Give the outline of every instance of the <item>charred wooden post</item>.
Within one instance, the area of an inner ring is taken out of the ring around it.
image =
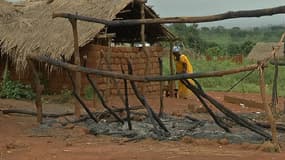
[[[163,81],[161,81],[160,84],[160,106],[159,113],[159,117],[162,117],[164,113],[164,106],[163,102],[164,98],[163,91]],[[159,64],[160,75],[162,76],[163,74],[163,63],[161,58],[158,58]]]
[[[208,113],[209,113],[216,123],[216,124],[226,131],[226,132],[231,133],[231,132],[227,126],[225,126],[227,125],[222,122],[224,121],[221,121],[220,117],[216,116],[215,114],[210,108],[201,96],[202,95],[198,95],[200,94],[196,92],[193,92],[195,95],[206,109]],[[186,79],[182,79],[184,80],[180,80],[186,87],[190,85],[189,81]],[[200,87],[199,83],[196,84],[201,88],[201,85]]]
[[[170,45],[169,58],[169,62],[170,68],[169,66],[170,70],[170,75],[174,75],[174,61],[173,63],[174,59],[172,52],[173,44],[173,43],[171,40]],[[169,89],[170,97],[174,97],[174,93],[175,81],[169,81]]]
[[[73,81],[73,77],[70,71],[68,70],[67,69],[68,76],[71,81],[73,89],[73,92],[72,93],[81,106],[82,106],[90,117],[92,119],[97,123],[98,123],[98,120],[94,117],[92,113],[81,98],[79,97],[81,96],[77,95],[76,90],[76,84],[74,80]],[[77,118],[80,119],[80,118],[81,117]]]
[[[266,94],[265,82],[264,75],[264,66],[262,66],[259,68],[260,84],[260,90],[263,103],[265,111],[267,115],[268,120],[271,126],[272,140],[272,141],[275,146],[277,151],[280,152],[280,148],[277,136],[278,136],[275,120],[272,113],[271,109],[267,103]]]
[[[107,68],[111,71],[112,71],[111,64],[110,64],[112,56],[111,58],[112,52],[111,43],[111,39],[112,41],[111,37],[108,37],[108,47],[107,54],[106,58],[104,55],[104,58],[107,62],[107,66],[108,66]],[[105,96],[105,100],[108,104],[108,101],[111,95],[111,79],[110,77],[106,77],[107,83],[106,94],[103,96]]]
[[[142,47],[144,53],[146,57],[146,61],[145,66],[144,75],[146,75],[149,73],[150,67],[149,69],[150,65],[150,62],[149,51],[146,47],[145,29],[145,24],[141,24],[141,28],[140,32]],[[144,0],[137,0],[140,4],[140,13],[141,19],[145,19],[145,3],[148,1]],[[145,85],[142,85],[141,92],[144,93],[145,89]]]
[[[155,129],[158,134],[159,132],[159,131],[156,126],[156,123],[154,122],[158,122],[157,123],[165,132],[169,133],[169,132],[165,126],[159,118],[154,112],[145,99],[145,97],[139,93],[139,92],[134,81],[130,81],[130,82],[135,94],[139,100],[146,109]],[[128,61],[128,73],[131,74],[133,73],[133,71],[130,61]]]
[[[36,107],[37,111],[37,121],[38,123],[42,123],[43,121],[43,113],[42,106],[41,95],[44,88],[44,87],[40,82],[40,78],[35,65],[33,61],[31,60],[29,60],[29,64],[32,71],[34,80],[33,79],[35,92],[36,93],[35,102]]]
[[[129,130],[132,130],[132,126],[130,118],[130,111],[128,97],[128,89],[127,80],[124,80],[124,84],[125,96],[125,109],[127,114],[127,118]],[[121,64],[121,69],[123,74],[125,73]]]
[[[79,65],[81,65],[80,58],[79,48],[78,35],[77,24],[77,20],[75,19],[69,19],[70,22],[72,26],[74,41],[74,64]],[[74,73],[75,81],[75,91],[76,93],[80,98],[81,94],[81,74],[80,72],[76,72]],[[75,102],[75,109],[74,107],[75,116],[78,118],[80,118],[81,113],[80,108],[80,104],[77,102]]]
[[[189,83],[185,86],[189,89],[194,93],[198,94],[199,95],[204,98],[216,107],[217,109],[230,118],[235,122],[240,125],[268,139],[272,139],[271,135],[266,132],[259,127],[255,125],[240,117],[227,108],[222,104],[204,92],[201,87],[197,88],[197,87],[190,83]],[[200,86],[198,82],[194,79],[193,79],[196,85],[197,83],[199,87]]]
[[[104,108],[110,112],[110,114],[114,116],[117,120],[123,124],[124,124],[124,121],[114,112],[113,112],[111,108],[109,108],[100,92],[98,88],[96,83],[91,79],[89,74],[86,74],[87,79],[91,85],[93,89],[97,95],[100,101]],[[86,59],[84,59],[84,66],[86,66]]]
[[[118,82],[116,79],[111,77],[111,81],[112,80],[114,85],[117,90],[117,94],[124,105],[125,101],[119,87]],[[107,69],[110,71],[112,71],[110,60],[109,62],[108,60],[104,55],[103,57],[104,60],[107,64]]]

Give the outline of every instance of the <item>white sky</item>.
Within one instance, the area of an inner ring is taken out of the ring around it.
[[[257,9],[275,7],[285,5],[285,0],[148,0],[148,5],[152,5],[157,13],[162,17],[188,16],[202,16],[221,13],[228,11],[246,10],[253,9]],[[199,24],[199,26],[208,26],[208,27],[221,25],[230,28],[235,26],[244,27],[266,26],[275,25],[285,25],[285,14],[281,14],[283,15],[278,15],[270,16],[259,18],[242,18],[230,20],[226,20],[215,22],[210,22]],[[20,1],[18,0],[6,0],[9,1]]]
[[[285,5],[285,0],[148,0],[148,5],[152,5],[154,10],[162,17],[188,16],[204,16],[214,14],[223,13],[228,11],[247,10],[266,8],[275,7]],[[281,15],[268,16],[261,18],[242,18],[231,20],[226,20],[215,22],[211,22],[199,24],[199,26],[216,26],[220,25],[228,27],[238,26],[243,27],[265,26],[279,24],[285,25],[285,14]]]

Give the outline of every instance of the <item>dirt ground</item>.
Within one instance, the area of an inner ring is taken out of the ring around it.
[[[242,144],[231,144],[221,141],[213,141],[202,139],[194,139],[187,137],[179,141],[160,141],[148,139],[139,141],[128,142],[127,139],[108,136],[95,136],[90,134],[83,128],[72,126],[61,127],[55,126],[51,129],[47,130],[43,130],[44,134],[34,134],[35,129],[39,133],[43,126],[39,126],[36,122],[36,118],[31,116],[15,115],[5,115],[0,112],[0,160],[48,160],[52,159],[69,160],[82,159],[86,160],[91,159],[105,160],[146,159],[153,159],[160,160],[165,159],[182,160],[191,159],[200,160],[217,159],[221,160],[230,159],[234,160],[241,159],[250,159],[254,160],[267,159],[271,159],[276,160],[285,158],[284,142],[281,142],[282,149],[282,153],[270,153],[262,151],[260,145],[244,143]],[[191,114],[195,116],[195,113],[191,113],[191,108],[200,105],[195,98],[184,100],[172,98],[165,98],[165,111],[170,114],[179,115]],[[230,104],[223,101],[224,94],[250,98],[260,102],[260,96],[256,94],[227,93],[217,92],[211,92],[210,94],[229,108],[235,112],[241,113],[248,112],[262,112],[262,110],[238,104]],[[0,110],[18,108],[16,109],[34,110],[33,103],[28,101],[6,100],[0,99]],[[72,111],[71,104],[57,104],[46,102],[44,105],[44,112],[60,113]],[[150,104],[157,110],[159,105],[159,97],[148,98]],[[108,103],[115,105],[119,104],[119,100],[113,97]],[[278,108],[282,109],[284,99],[279,99],[280,104]],[[134,105],[139,104],[133,97],[130,102]],[[51,132],[48,134],[45,132]]]

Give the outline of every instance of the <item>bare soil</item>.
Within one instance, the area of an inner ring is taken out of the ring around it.
[[[188,159],[202,160],[215,159],[223,160],[230,159],[250,159],[254,160],[265,159],[274,159],[276,160],[285,158],[284,147],[282,153],[270,153],[262,151],[261,145],[245,143],[239,144],[229,144],[226,140],[218,141],[202,139],[194,139],[190,137],[186,137],[179,141],[160,141],[149,139],[138,141],[128,142],[123,138],[107,136],[95,136],[88,133],[85,129],[75,125],[68,125],[64,127],[53,126],[47,129],[36,123],[36,118],[31,116],[15,115],[5,115],[0,112],[0,160],[38,160],[48,160],[52,159],[69,160],[82,159],[86,160],[91,159],[105,160],[146,159],[154,159],[158,160],[167,159],[179,160]],[[165,111],[169,114],[178,115],[182,116],[187,114],[196,115],[193,111],[193,107],[201,105],[195,98],[186,99],[165,98]],[[260,94],[254,94],[229,93],[217,92],[210,92],[211,95],[235,112],[240,113],[263,112],[263,110],[237,104],[231,104],[223,102],[223,95],[228,94],[260,101]],[[29,110],[34,110],[33,103],[29,101],[7,100],[0,99],[0,110],[13,108]],[[60,104],[52,103],[47,101],[44,105],[44,111],[54,113],[63,113],[73,111],[71,103]],[[159,97],[148,97],[148,101],[154,108],[157,111],[159,107]],[[119,98],[111,98],[108,103],[118,107],[120,103]],[[278,108],[282,111],[284,99],[280,98]],[[135,106],[139,104],[135,98],[131,98],[131,104]],[[93,110],[101,110],[94,107]],[[281,142],[283,148],[285,142]],[[90,106],[93,102],[88,102]]]

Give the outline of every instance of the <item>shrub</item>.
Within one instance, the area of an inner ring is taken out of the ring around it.
[[[0,84],[0,97],[3,98],[21,99],[34,99],[35,95],[30,85],[25,85],[17,81],[14,81],[10,79],[9,72],[8,72],[4,75],[3,80]]]

